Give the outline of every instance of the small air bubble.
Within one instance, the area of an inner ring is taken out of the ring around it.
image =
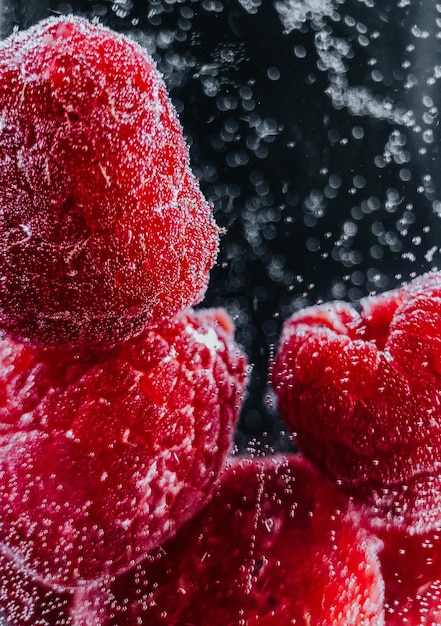
[[[423,141],[426,143],[433,143],[434,139],[433,131],[430,129],[426,130],[425,130],[423,134]]]
[[[410,180],[412,176],[411,171],[407,168],[401,168],[399,172],[400,179],[404,182],[406,182]]]
[[[403,260],[408,260],[412,262],[415,262],[416,260],[416,255],[410,252],[406,252],[401,255],[401,256]]]
[[[341,177],[335,174],[334,174],[330,176],[329,180],[329,184],[332,188],[337,189],[341,187],[342,181]]]
[[[277,81],[280,77],[281,76],[280,71],[277,67],[272,66],[267,69],[267,75],[269,79],[273,81]]]
[[[361,139],[363,138],[365,134],[364,129],[360,126],[354,126],[352,130],[352,134],[355,139]]]
[[[302,59],[306,57],[306,49],[301,45],[296,45],[294,49],[294,53],[297,58],[301,58]]]
[[[353,183],[354,185],[357,189],[361,189],[365,187],[366,183],[366,180],[364,176],[360,175],[356,175],[353,179]]]

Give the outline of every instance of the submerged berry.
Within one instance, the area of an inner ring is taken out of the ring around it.
[[[68,593],[60,593],[36,583],[29,575],[18,568],[13,560],[4,552],[0,551],[0,623],[5,626],[75,626],[70,619],[72,596]],[[91,623],[90,626],[99,626]]]
[[[2,279],[0,294],[0,324],[18,340],[29,339],[43,345],[77,347],[88,344],[110,345],[140,332],[145,328],[202,299],[217,250],[218,232],[210,209],[189,169],[188,151],[175,111],[167,95],[163,81],[149,56],[137,44],[103,27],[92,25],[79,17],[46,20],[29,30],[12,36],[0,45],[0,272]]]
[[[299,445],[305,454],[360,502],[366,505],[373,524],[380,528],[391,524],[402,530],[423,533],[438,526],[441,509],[441,477],[439,463],[441,449],[441,274],[433,273],[422,277],[396,291],[362,300],[359,308],[339,302],[310,308],[294,315],[286,322],[273,372],[273,380],[281,415],[297,435]]]
[[[213,490],[215,481],[229,452],[246,376],[245,358],[232,339],[232,322],[222,310],[193,311],[187,310],[162,325],[108,351],[79,351],[48,350],[19,345],[6,338],[0,344],[1,395],[0,418],[0,542],[22,570],[32,574],[36,581],[62,589],[70,588],[125,571],[141,560],[203,506]]]
[[[382,543],[358,526],[358,518],[346,510],[347,503],[332,485],[301,457],[276,456],[264,459],[239,458],[233,461],[222,477],[220,485],[211,502],[198,516],[181,528],[176,537],[151,554],[131,572],[115,579],[111,586],[91,589],[74,612],[80,624],[99,614],[103,626],[129,626],[139,623],[155,625],[232,626],[246,625],[286,626],[299,623],[314,626],[360,624],[367,626],[383,625],[383,586],[377,553]]]
[[[441,623],[441,552],[440,548],[441,534],[440,530],[420,535],[404,533],[387,527],[380,534],[384,547],[380,554],[381,568],[385,583],[385,607],[386,625],[391,626],[435,626]]]

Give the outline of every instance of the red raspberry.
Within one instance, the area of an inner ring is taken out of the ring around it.
[[[395,599],[392,604],[387,604],[385,612],[387,626],[439,626],[441,623],[441,580],[439,578],[421,589],[411,598],[407,598],[403,603]]]
[[[139,46],[101,26],[94,26],[79,17],[48,20],[3,42],[0,47],[0,276],[0,322],[17,340],[28,339],[50,346],[111,345],[142,331],[147,326],[201,300],[217,250],[218,231],[210,210],[188,168],[188,151],[177,116],[167,96],[165,87],[151,59]]]
[[[297,435],[299,444],[304,453],[360,502],[367,504],[372,523],[379,527],[392,524],[398,528],[423,533],[438,525],[441,511],[441,477],[439,460],[441,453],[441,274],[433,273],[420,278],[399,290],[362,300],[359,311],[347,304],[337,303],[313,307],[292,316],[285,324],[273,373],[273,380],[281,415]]]
[[[27,574],[17,568],[13,560],[8,558],[6,554],[0,552],[0,623],[4,626],[74,626],[69,618],[70,608],[72,601],[71,595],[67,593],[59,593],[35,583]],[[89,626],[96,626],[91,622]],[[85,622],[80,626],[86,626]]]
[[[415,626],[430,625],[435,626],[441,623],[441,552],[440,548],[441,532],[435,531],[422,535],[410,535],[388,529],[379,535],[384,543],[384,548],[380,555],[382,571],[385,582],[385,609],[386,623],[391,626]]]
[[[2,383],[0,418],[0,509],[0,543],[6,546],[22,570],[32,572],[35,580],[64,589],[127,570],[177,530],[178,526],[197,512],[205,503],[231,446],[234,427],[245,382],[245,358],[233,341],[231,321],[221,309],[195,312],[187,311],[134,339],[107,351],[72,351],[32,348],[4,339],[0,345],[0,367]]]
[[[109,589],[92,589],[74,614],[81,625],[99,614],[102,626],[131,626],[135,624],[178,626],[233,626],[263,624],[270,626],[286,626],[299,623],[313,626],[358,624],[379,626],[383,624],[383,586],[377,554],[381,542],[358,526],[358,518],[347,512],[345,500],[337,490],[302,458],[294,456],[277,456],[264,459],[237,459],[223,475],[220,487],[210,504],[194,519],[181,528],[176,537],[152,554],[134,570],[116,579]]]

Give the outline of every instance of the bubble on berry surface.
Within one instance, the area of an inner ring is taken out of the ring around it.
[[[272,377],[281,414],[297,435],[299,445],[306,455],[334,479],[342,488],[368,507],[367,512],[376,528],[392,526],[420,534],[438,528],[440,507],[440,480],[438,463],[440,430],[439,399],[440,391],[438,382],[440,353],[439,323],[441,274],[431,273],[414,280],[400,289],[361,300],[357,310],[349,304],[338,302],[311,307],[295,314],[286,322]]]
[[[41,583],[62,589],[71,588],[127,570],[168,537],[201,507],[214,489],[214,483],[232,446],[234,430],[247,376],[245,357],[232,339],[233,325],[226,313],[220,310],[201,310],[197,313],[187,311],[138,337],[109,351],[70,352],[39,349],[17,345],[7,337],[2,340],[3,404],[1,422],[0,466],[1,470],[0,499],[3,513],[0,522],[0,542],[19,566]]]
[[[114,344],[202,299],[215,258],[218,233],[211,211],[188,167],[188,151],[177,116],[153,60],[136,44],[111,31],[75,17],[63,19],[52,18],[5,41],[0,48],[2,131],[0,135],[1,178],[0,183],[0,267],[3,278],[0,299],[0,323],[16,337],[50,345]]]
[[[17,567],[6,551],[1,550],[0,555],[1,566],[0,571],[1,586],[0,599],[0,623],[10,626],[68,626],[70,622],[70,607],[72,599],[69,593],[58,593],[37,583],[29,576]]]
[[[438,530],[421,535],[411,535],[390,529],[386,529],[379,534],[384,543],[384,548],[380,554],[381,568],[385,583],[385,605],[386,623],[395,626],[402,624],[435,624],[439,621],[441,613],[440,580],[440,554],[439,547],[440,535]]]
[[[274,456],[266,459],[236,457],[225,470],[212,501],[199,515],[184,526],[175,538],[153,553],[132,572],[115,580],[109,587],[96,588],[85,594],[77,612],[83,619],[100,611],[103,625],[127,625],[140,622],[177,625],[189,622],[196,624],[286,624],[307,618],[311,624],[347,623],[383,624],[383,587],[378,558],[381,542],[360,528],[356,515],[345,511],[346,504],[336,490],[305,461],[297,457]]]

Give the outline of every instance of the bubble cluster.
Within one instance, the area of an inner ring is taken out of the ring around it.
[[[232,339],[233,327],[225,312],[217,310],[187,310],[169,321],[163,321],[156,329],[106,351],[38,349],[16,343],[6,337],[0,338],[0,368],[2,372],[2,404],[0,408],[0,504],[2,512],[0,523],[0,552],[5,551],[19,569],[24,570],[42,585],[70,589],[128,570],[200,509],[208,498],[231,447],[231,439],[246,381],[245,357]]]

